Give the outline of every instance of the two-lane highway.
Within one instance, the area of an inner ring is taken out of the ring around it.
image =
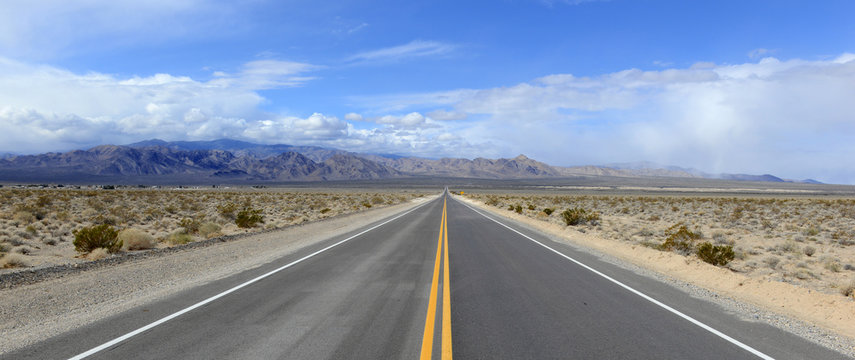
[[[436,200],[353,233],[312,246],[263,267],[182,292],[163,301],[138,308],[54,338],[9,355],[9,359],[44,359],[81,357],[107,359],[428,359],[637,359],[751,359],[764,358],[833,359],[846,357],[765,324],[745,321],[711,303],[696,299],[670,286],[604,262],[591,255],[554,242],[535,231],[486,215],[446,195]]]

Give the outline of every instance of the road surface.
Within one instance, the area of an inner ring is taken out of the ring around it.
[[[378,222],[356,232],[323,241],[264,266],[173,295],[163,301],[133,309],[5,356],[16,359],[299,359],[579,359],[838,359],[844,356],[762,323],[745,321],[711,303],[693,297],[673,287],[604,262],[515,223],[485,215],[446,195],[412,210]]]

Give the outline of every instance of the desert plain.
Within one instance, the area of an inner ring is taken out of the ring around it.
[[[350,189],[294,189],[251,187],[217,189],[209,187],[121,188],[97,186],[69,188],[11,187],[0,188],[0,274],[29,269],[96,260],[125,253],[178,246],[207,239],[230,235],[276,229],[353,213],[376,207],[401,203],[423,196],[427,192],[411,191],[385,191]],[[101,249],[77,251],[74,243],[75,231],[101,225],[105,225],[118,232],[118,238],[123,241],[121,247],[112,252]],[[241,212],[258,215],[253,221],[240,223]]]

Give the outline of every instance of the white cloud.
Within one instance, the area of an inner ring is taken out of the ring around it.
[[[240,70],[236,75],[231,75],[221,72],[214,73],[217,79],[211,82],[213,85],[228,86],[236,86],[252,90],[261,90],[278,88],[299,86],[308,81],[315,79],[314,77],[304,76],[297,76],[300,74],[320,69],[322,67],[311,64],[276,60],[257,60],[242,65]]]
[[[268,60],[248,62],[232,74],[223,73],[207,82],[169,74],[124,78],[98,73],[80,74],[50,66],[36,65],[0,58],[0,129],[0,152],[31,153],[77,149],[102,144],[123,144],[150,138],[161,138],[171,140],[207,140],[219,138],[235,138],[264,143],[306,144],[335,147],[349,150],[426,156],[449,155],[464,156],[466,151],[486,151],[472,146],[463,139],[441,136],[446,130],[420,113],[414,112],[403,115],[390,115],[367,119],[356,113],[348,113],[342,119],[318,112],[307,117],[272,114],[259,109],[268,101],[258,94],[257,90],[273,87],[293,86],[302,73],[317,68],[307,64]],[[373,124],[375,128],[357,129],[347,121]]]
[[[437,127],[437,125],[429,121],[421,114],[417,112],[412,112],[402,116],[387,115],[374,119],[375,122],[379,124],[384,124],[391,125],[398,128],[409,129]]]
[[[462,120],[467,118],[467,114],[463,112],[449,111],[443,109],[439,109],[427,113],[427,116],[432,119],[442,121],[458,120]]]
[[[777,51],[764,48],[758,48],[752,50],[748,53],[748,57],[752,59],[757,59],[769,56],[775,53]]]
[[[433,41],[414,40],[407,44],[359,53],[349,57],[347,60],[355,62],[393,62],[408,58],[445,55],[457,49],[455,45]]]
[[[828,181],[855,183],[855,170],[833,171],[828,170],[845,168],[847,154],[855,154],[855,90],[855,54],[845,54],[832,59],[815,61],[766,58],[756,62],[726,65],[699,63],[689,68],[675,68],[658,71],[626,70],[594,77],[578,77],[568,74],[555,74],[512,86],[487,89],[468,89],[422,94],[395,95],[360,99],[366,105],[374,102],[379,108],[399,110],[439,108],[468,115],[469,119],[456,133],[465,133],[468,140],[477,143],[492,143],[504,148],[501,155],[510,156],[520,152],[551,163],[568,165],[643,160],[695,167],[708,171],[769,173],[792,178],[815,177]]]
[[[363,121],[363,116],[357,113],[348,113],[345,115],[345,119],[349,121]]]

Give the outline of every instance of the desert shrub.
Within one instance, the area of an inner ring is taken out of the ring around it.
[[[326,213],[331,211],[331,209],[329,208],[325,208],[321,210],[320,211],[321,214],[326,214]]]
[[[385,202],[385,200],[380,196],[373,196],[370,200],[372,204],[377,205],[384,204]]]
[[[235,220],[235,213],[238,209],[238,205],[234,203],[230,202],[225,204],[216,206],[218,213],[224,218],[231,220]]]
[[[0,258],[0,267],[5,268],[11,268],[24,267],[28,266],[26,259],[23,255],[13,253],[7,254]]]
[[[85,227],[72,232],[75,237],[73,243],[77,252],[86,253],[98,248],[104,248],[111,252],[116,252],[120,250],[123,244],[118,238],[118,231],[110,225],[106,224],[102,224],[89,227]]]
[[[695,241],[701,238],[700,234],[691,231],[684,225],[679,223],[672,226],[665,231],[666,239],[660,246],[660,249],[668,251],[674,251],[686,255],[692,253],[695,247]]]
[[[55,214],[56,219],[62,221],[68,221],[70,218],[70,214],[66,211],[61,211]]]
[[[527,207],[529,211],[530,210],[536,210],[536,207],[534,205],[530,204],[529,203]]]
[[[13,221],[22,224],[30,224],[35,221],[36,221],[36,217],[31,213],[27,211],[19,211],[15,213],[13,217]]]
[[[582,208],[577,207],[575,208],[566,210],[561,214],[564,221],[567,226],[572,226],[583,225],[589,223],[596,224],[600,219],[600,215],[596,212],[589,212]]]
[[[200,235],[201,235],[207,238],[214,234],[218,233],[221,229],[220,225],[217,224],[212,222],[206,222],[200,226],[198,231]]]
[[[763,260],[763,261],[769,268],[774,269],[775,269],[780,262],[780,258],[779,258],[775,256],[770,256]]]
[[[185,244],[193,241],[192,235],[185,233],[187,232],[182,229],[172,233],[168,236],[166,240],[169,244],[176,245]]]
[[[97,260],[105,258],[109,256],[110,255],[110,251],[108,249],[104,248],[96,248],[91,251],[86,257],[88,260]]]
[[[702,242],[697,248],[697,256],[702,260],[713,265],[722,266],[726,265],[735,258],[735,254],[731,245],[713,245],[708,242]]]
[[[187,233],[192,234],[198,233],[201,225],[199,221],[194,219],[186,218],[184,218],[179,221],[179,226],[184,227],[182,228],[186,229]]]
[[[792,240],[789,240],[785,242],[785,243],[778,246],[778,249],[783,252],[797,253],[800,252],[799,246]]]
[[[807,246],[803,249],[803,253],[808,256],[811,256],[815,254],[816,250],[817,249],[811,246]]]
[[[513,211],[514,211],[514,207],[515,209],[514,205],[508,205],[508,209],[506,210]]]
[[[523,209],[522,206],[518,205],[514,206],[514,211],[519,214],[521,214]]]
[[[840,288],[840,292],[843,296],[850,297],[855,297],[855,280],[847,285],[841,286]]]
[[[810,226],[801,233],[806,236],[815,236],[819,234],[820,230],[818,227],[814,226]]]
[[[488,196],[486,201],[485,202],[486,205],[493,206],[499,206],[499,201],[497,197],[495,196]]]
[[[262,210],[260,209],[254,209],[247,207],[238,212],[235,221],[236,225],[241,228],[249,228],[257,226],[259,224],[264,223],[264,218],[262,214],[261,216]],[[366,203],[363,205],[372,206]]]
[[[825,261],[824,268],[828,270],[836,273],[841,271],[842,266],[841,265],[837,260],[831,260]]]
[[[141,230],[133,228],[128,228],[119,232],[118,239],[122,242],[124,250],[140,250],[149,249],[155,247],[156,241],[153,236]]]
[[[105,216],[101,214],[99,214],[91,221],[96,224],[109,225],[114,226],[118,224],[118,219],[112,216]]]
[[[373,206],[368,202],[364,202],[363,201],[362,206],[366,208],[370,208]]]
[[[552,214],[554,211],[554,209],[549,208],[545,208],[541,211],[544,213],[548,216]]]

